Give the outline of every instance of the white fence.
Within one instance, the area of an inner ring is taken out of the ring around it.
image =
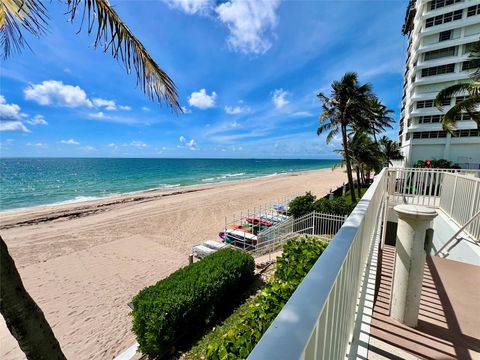
[[[400,168],[398,169],[389,169],[389,176],[388,191],[391,198],[395,203],[405,203],[435,207],[439,207],[439,198],[441,191],[443,181],[445,174],[458,174],[476,177],[480,176],[480,170],[435,169],[421,168]]]
[[[248,359],[344,359],[351,340],[355,321],[355,312],[361,279],[367,260],[371,242],[380,223],[379,218],[387,188],[387,171],[385,168],[376,179],[310,271],[251,353]]]
[[[348,353],[356,320],[355,312],[363,273],[366,265],[373,238],[382,230],[382,209],[386,210],[387,198],[394,201],[438,207],[447,214],[460,225],[465,224],[480,208],[480,172],[475,170],[419,169],[384,169],[378,176],[310,271],[248,357],[252,360],[275,359],[344,359]],[[476,239],[480,234],[480,221],[476,220],[465,228]]]
[[[480,178],[465,175],[449,174],[445,174],[443,178],[442,190],[440,198],[439,207],[453,220],[461,227],[467,223],[480,209]],[[475,239],[480,239],[480,218],[476,218],[463,230]]]
[[[281,248],[286,241],[294,236],[303,235],[314,235],[321,236],[326,240],[330,240],[338,231],[344,223],[346,216],[342,216],[330,214],[325,214],[314,211],[296,219],[290,218],[286,221],[275,225],[258,233],[258,242],[255,248],[251,252],[254,256],[262,255],[274,252]]]

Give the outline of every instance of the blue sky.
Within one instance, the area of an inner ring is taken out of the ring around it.
[[[187,112],[177,115],[151,101],[137,88],[134,76],[125,74],[121,64],[92,45],[94,40],[84,28],[78,35],[79,23],[69,23],[65,14],[67,8],[58,1],[46,2],[50,17],[48,33],[39,39],[27,37],[32,51],[26,50],[1,63],[0,132],[1,156],[156,157],[313,158],[335,158],[336,141],[329,145],[325,144],[325,136],[316,136],[320,104],[315,95],[320,91],[329,91],[329,84],[347,71],[357,71],[362,82],[371,82],[380,98],[399,115],[406,40],[400,33],[407,1],[315,1],[245,0],[215,1],[211,0],[121,1],[112,0],[111,4],[149,51],[158,64],[173,78],[179,90],[179,99]],[[396,139],[397,126],[387,134]]]

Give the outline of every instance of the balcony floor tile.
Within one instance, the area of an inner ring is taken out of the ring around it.
[[[418,325],[416,328],[410,328],[394,320],[389,316],[390,312],[391,290],[393,269],[395,256],[395,247],[385,245],[381,255],[381,273],[377,282],[376,297],[371,327],[368,359],[480,359],[480,267],[437,257],[429,257],[425,266]]]

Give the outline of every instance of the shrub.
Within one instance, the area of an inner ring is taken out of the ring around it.
[[[322,213],[332,214],[339,215],[349,215],[354,209],[356,204],[348,203],[344,197],[338,197],[340,198],[327,199],[323,198],[319,199],[314,203],[313,207],[315,211]]]
[[[292,200],[289,204],[289,212],[293,217],[297,218],[304,215],[309,213],[314,210],[313,206],[317,197],[310,192],[308,192],[302,196],[298,196]]]
[[[341,215],[349,215],[353,210],[356,204],[347,201],[344,197],[340,197],[331,199],[322,198],[318,199],[311,192],[307,192],[305,195],[294,198],[289,204],[289,213],[295,218],[297,218],[307,214],[315,210],[316,211],[321,213]]]
[[[220,314],[231,307],[236,297],[240,295],[252,281],[254,276],[254,260],[250,255],[231,249],[223,249],[198,262],[194,263],[175,272],[168,277],[154,285],[141,290],[133,299],[133,330],[136,335],[140,350],[145,354],[161,356],[169,353],[173,346],[184,336],[204,330],[208,323]]]
[[[290,297],[327,246],[326,242],[311,238],[300,237],[289,241],[284,247],[282,256],[278,259],[276,272],[273,279],[255,299],[236,324],[223,335],[222,341],[210,344],[207,353],[207,359],[215,360],[234,359],[246,359],[249,354],[276,317]]]

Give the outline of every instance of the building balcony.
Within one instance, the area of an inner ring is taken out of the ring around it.
[[[480,319],[478,315],[480,268],[480,194],[480,171],[467,170],[454,173],[448,170],[424,169],[383,169],[321,256],[251,353],[248,359],[419,359],[471,359],[480,357]],[[422,205],[434,208],[438,215],[432,222],[433,233],[431,245],[427,250],[426,272],[423,281],[418,325],[413,329],[390,318],[391,305],[390,297],[397,222],[393,206],[400,203]]]
[[[480,293],[477,288],[480,280],[480,267],[456,261],[435,257],[429,257],[425,266],[422,287],[418,327],[414,329],[392,319],[389,312],[392,294],[392,285],[395,256],[395,246],[385,245],[381,251],[380,274],[370,329],[370,335],[367,359],[415,359],[419,358],[436,359],[474,359],[480,350],[480,328],[477,321],[473,321],[477,316],[473,303],[480,301]]]

